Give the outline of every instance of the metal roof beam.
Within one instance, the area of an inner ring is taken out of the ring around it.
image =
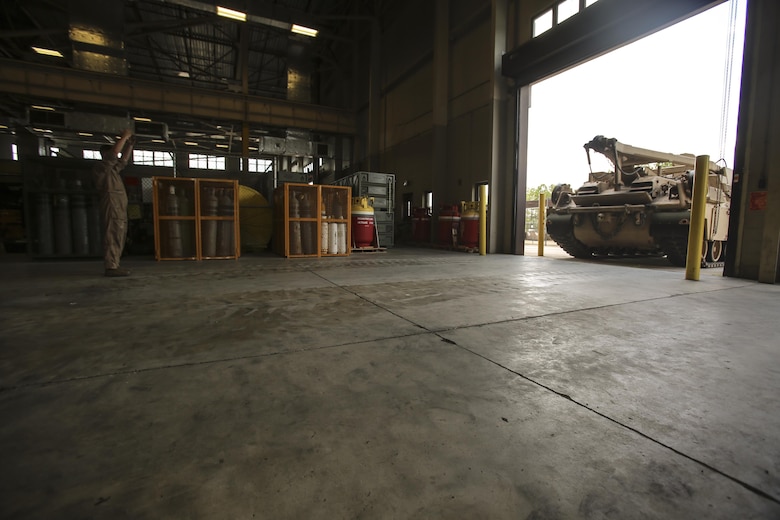
[[[143,111],[158,112],[216,120],[231,120],[280,127],[297,128],[326,133],[352,135],[356,134],[356,118],[353,112],[341,109],[227,92],[179,86],[72,69],[56,68],[9,60],[0,60],[0,68],[4,71],[0,78],[0,93],[24,95],[34,99],[49,100],[58,100],[120,108],[130,111]]]

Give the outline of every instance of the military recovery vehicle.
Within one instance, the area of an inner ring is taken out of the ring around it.
[[[591,168],[588,181],[575,191],[567,184],[559,184],[551,191],[551,206],[547,209],[546,232],[563,249],[574,258],[592,258],[606,255],[610,256],[663,255],[675,266],[685,266],[686,261],[695,161],[695,155],[678,155],[634,147],[603,136],[598,136],[584,145]],[[710,161],[701,266],[708,267],[722,265],[727,238],[732,171]],[[605,156],[613,166],[613,172],[592,172],[590,150]]]

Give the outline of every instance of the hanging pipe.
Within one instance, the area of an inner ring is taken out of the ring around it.
[[[709,155],[696,156],[694,182],[689,229],[685,279],[698,281],[700,276],[706,205],[708,188],[709,160]]]

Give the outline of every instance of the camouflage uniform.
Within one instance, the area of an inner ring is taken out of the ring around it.
[[[127,208],[128,200],[120,171],[126,166],[118,159],[103,159],[93,170],[95,184],[100,193],[100,208],[104,229],[104,258],[106,269],[117,269],[120,263],[120,259],[125,243],[127,231]]]

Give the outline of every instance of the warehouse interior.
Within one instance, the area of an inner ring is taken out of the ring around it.
[[[683,281],[681,270],[651,259],[595,262],[524,255],[528,104],[531,84],[722,3],[710,0],[436,0],[428,2],[278,0],[265,2],[176,0],[12,1],[0,5],[0,178],[5,253],[0,255],[0,374],[0,448],[7,466],[0,488],[2,517],[379,518],[775,518],[780,516],[779,373],[776,308],[780,263],[779,151],[773,145],[780,129],[777,5],[773,0],[748,0],[728,247],[723,269],[703,270],[699,282]],[[396,244],[381,253],[294,259],[264,249],[237,251],[230,260],[155,261],[152,177],[172,182],[239,182],[272,206],[275,190],[286,183],[334,185],[356,172],[392,172],[395,191],[387,214]],[[99,255],[40,255],[27,241],[35,196],[49,173],[90,171],[87,153],[112,140],[126,126],[133,126],[151,162],[128,165],[127,176],[138,179],[126,258],[134,276],[121,280],[103,279]],[[407,247],[412,207],[472,201],[483,183],[490,191],[486,256],[430,247]],[[550,16],[551,29],[534,35],[534,20]],[[708,80],[693,64],[685,81]],[[628,83],[634,71],[619,71]]]

